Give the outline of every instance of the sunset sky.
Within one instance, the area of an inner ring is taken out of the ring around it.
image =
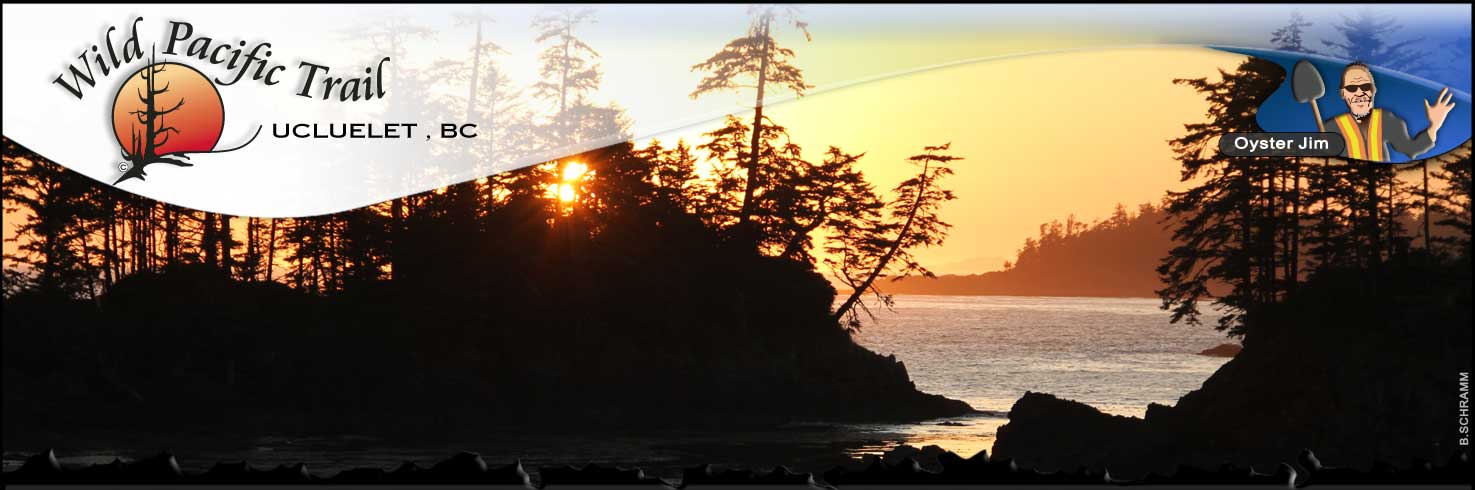
[[[878,187],[888,191],[914,169],[903,160],[926,146],[952,142],[952,154],[966,158],[954,164],[956,174],[945,184],[960,197],[943,209],[944,219],[955,226],[946,246],[919,252],[918,256],[938,273],[977,273],[999,267],[1042,222],[1073,214],[1085,222],[1104,217],[1120,202],[1132,208],[1143,202],[1157,202],[1168,188],[1180,188],[1177,166],[1165,141],[1181,132],[1181,124],[1203,118],[1204,102],[1188,88],[1171,84],[1172,78],[1211,75],[1218,67],[1232,67],[1243,57],[1199,48],[1173,47],[1144,47],[1036,55],[979,62],[894,77],[821,93],[771,107],[771,118],[788,127],[809,158],[818,159],[829,145],[867,154],[859,166]],[[657,136],[669,145],[679,138],[700,141],[709,124]]]
[[[937,6],[936,11],[893,6],[811,6],[803,10],[813,41],[788,26],[777,31],[778,42],[798,52],[794,62],[816,88],[803,99],[772,104],[769,115],[787,128],[809,158],[819,159],[829,145],[866,155],[860,166],[879,189],[888,190],[913,170],[903,159],[926,146],[952,142],[956,174],[946,183],[960,198],[944,207],[943,218],[955,226],[945,246],[916,254],[938,273],[976,273],[996,268],[1045,222],[1072,214],[1085,223],[1108,215],[1118,202],[1133,208],[1144,202],[1157,202],[1166,190],[1183,188],[1166,141],[1182,133],[1182,124],[1202,120],[1206,103],[1190,89],[1172,84],[1173,78],[1217,76],[1216,69],[1236,66],[1243,56],[1186,45],[1191,41],[1248,44],[1245,39],[1263,40],[1296,9],[1317,22],[1308,36],[1326,38],[1344,6],[1269,6],[1253,9],[1203,6],[1142,9],[1079,6],[1067,8]],[[626,110],[641,143],[654,136],[669,144],[682,137],[695,142],[728,111],[749,119],[752,92],[687,97],[703,75],[689,69],[744,32],[749,21],[743,5],[701,7],[636,6],[598,9],[597,21],[579,34],[601,54],[602,86],[594,101],[615,103]],[[305,31],[275,21],[269,9],[238,8],[229,24],[197,22],[196,28],[228,40],[236,36],[270,40],[306,59],[373,60],[381,55],[352,37],[351,30]],[[337,7],[302,6],[302,16],[332,19],[334,27],[396,14],[436,32],[431,38],[416,40],[412,55],[395,63],[409,69],[467,56],[475,29],[454,23],[447,10],[376,6],[346,17]],[[506,6],[486,9],[497,21],[487,25],[485,37],[507,51],[495,59],[520,87],[536,81],[539,50],[528,23],[540,7]],[[1439,8],[1398,9],[1408,19],[1448,17]],[[179,6],[179,17],[222,15],[221,11],[199,6]],[[702,122],[669,120],[674,112],[708,116]],[[17,217],[5,215],[7,239]]]
[[[1181,189],[1177,165],[1166,142],[1182,132],[1182,124],[1204,118],[1205,102],[1189,88],[1172,84],[1173,78],[1217,75],[1217,67],[1233,67],[1244,57],[1196,48],[1135,48],[1051,54],[996,60],[912,74],[817,95],[774,107],[770,114],[775,121],[786,126],[809,158],[818,159],[829,144],[867,154],[859,166],[875,184],[888,191],[914,169],[903,160],[926,146],[952,142],[951,154],[964,157],[946,183],[959,197],[943,209],[944,219],[955,226],[945,246],[917,254],[939,273],[977,273],[997,268],[1021,246],[1024,238],[1036,234],[1040,223],[1074,214],[1084,222],[1106,217],[1120,201],[1131,209],[1144,202],[1157,203],[1168,189]],[[689,130],[660,138],[670,144],[678,137],[699,140],[702,130]]]

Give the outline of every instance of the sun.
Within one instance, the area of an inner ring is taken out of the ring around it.
[[[213,150],[223,131],[224,116],[223,103],[219,92],[206,76],[193,68],[179,63],[164,62],[149,65],[132,74],[121,86],[114,100],[112,119],[117,140],[124,152],[132,156],[136,149],[141,149],[149,134],[155,135],[155,146],[148,156],[163,156],[174,153],[205,152]],[[149,131],[148,114],[168,112],[152,118],[153,131]]]
[[[587,165],[579,162],[571,162],[564,165],[561,175],[561,181],[557,186],[557,196],[560,201],[566,203],[574,201],[577,197],[576,188],[576,183],[583,178],[588,171]]]
[[[583,176],[588,170],[587,166],[585,164],[577,162],[571,162],[566,164],[562,173],[562,180],[565,182],[569,182],[577,180]]]

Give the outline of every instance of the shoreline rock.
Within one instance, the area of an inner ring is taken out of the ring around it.
[[[1224,343],[1210,348],[1202,350],[1197,355],[1213,357],[1233,357],[1240,353],[1243,348],[1241,345],[1232,343]]]
[[[1010,409],[1009,422],[999,428],[994,453],[1032,467],[1065,471],[1109,469],[1112,478],[1130,479],[1167,474],[1186,468],[1205,472],[1227,464],[1266,473],[1310,450],[1333,466],[1353,472],[1409,470],[1471,456],[1450,424],[1460,401],[1457,373],[1468,372],[1471,361],[1470,313],[1467,287],[1431,287],[1421,301],[1405,300],[1391,305],[1382,298],[1357,299],[1360,292],[1333,278],[1321,289],[1305,287],[1296,301],[1262,311],[1244,335],[1243,349],[1194,390],[1170,406],[1150,404],[1143,418],[1113,417],[1085,404],[1029,392]],[[1383,286],[1413,296],[1430,278],[1409,273],[1406,286],[1383,277]]]

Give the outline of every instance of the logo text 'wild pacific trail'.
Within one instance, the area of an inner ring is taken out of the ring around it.
[[[221,65],[232,73],[226,77],[216,77],[213,82],[222,86],[233,85],[248,77],[267,86],[278,85],[282,80],[278,77],[289,69],[284,65],[271,62],[271,43],[240,40],[236,43],[218,42],[211,37],[195,36],[195,27],[188,22],[171,21],[167,40],[161,54],[195,58],[214,65]],[[144,57],[138,26],[143,17],[134,18],[128,37],[115,47],[114,31],[118,28],[111,25],[103,34],[101,43],[92,45],[77,56],[79,63],[73,63],[52,82],[81,100],[87,89],[95,86],[99,80]],[[386,94],[382,78],[384,64],[391,59],[384,56],[376,65],[364,68],[362,77],[336,77],[328,74],[332,71],[328,66],[304,61],[297,65],[302,80],[294,94],[302,97],[344,101],[382,99]]]

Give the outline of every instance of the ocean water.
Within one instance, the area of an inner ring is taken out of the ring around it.
[[[858,343],[882,354],[893,354],[905,364],[916,386],[923,391],[964,400],[984,414],[922,424],[858,426],[857,430],[888,436],[885,443],[857,450],[861,453],[875,453],[903,443],[919,447],[934,444],[966,456],[991,447],[997,427],[1007,422],[1008,409],[1027,391],[1043,392],[1086,403],[1110,414],[1142,417],[1149,403],[1175,404],[1178,398],[1199,386],[1228,359],[1198,355],[1198,351],[1230,341],[1211,327],[1218,315],[1205,315],[1204,325],[1170,324],[1168,312],[1159,309],[1159,300],[1146,298],[1117,298],[897,295],[892,311],[872,309],[877,318],[867,323],[855,337]]]
[[[703,464],[766,469],[782,465],[798,471],[821,471],[860,455],[881,453],[903,444],[918,447],[936,445],[968,457],[990,447],[1011,406],[1026,391],[1046,392],[1093,405],[1112,414],[1141,416],[1149,402],[1170,404],[1202,384],[1226,359],[1201,356],[1196,353],[1227,340],[1208,326],[1171,325],[1153,299],[1028,297],[898,296],[894,311],[879,311],[855,338],[860,344],[903,361],[918,389],[966,401],[983,414],[906,424],[795,424],[777,429],[739,432],[625,431],[615,427],[601,434],[509,432],[466,434],[459,440],[409,443],[348,434],[327,437],[277,433],[249,440],[216,440],[210,437],[155,434],[54,444],[61,462],[68,467],[148,457],[167,449],[187,473],[205,471],[217,462],[249,461],[257,469],[302,462],[317,476],[328,477],[346,468],[377,467],[390,470],[407,461],[426,467],[462,451],[478,452],[492,466],[520,461],[536,477],[538,467],[596,464],[645,468],[651,476],[678,478],[682,469]],[[5,471],[13,470],[38,448],[7,447],[4,455]]]

